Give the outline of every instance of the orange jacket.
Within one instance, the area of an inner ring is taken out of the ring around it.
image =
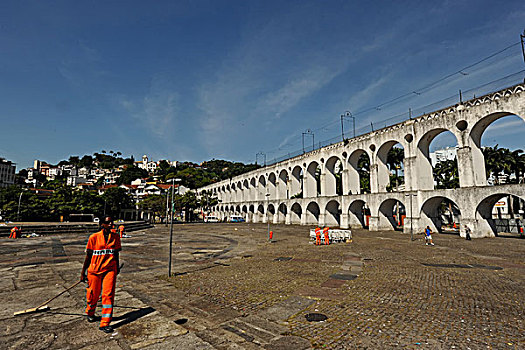
[[[117,263],[115,257],[115,253],[118,253],[121,249],[121,243],[119,235],[111,232],[108,237],[108,241],[106,242],[104,237],[103,230],[100,231],[90,236],[86,247],[86,251],[92,251],[92,257],[90,265],[87,272],[96,274],[103,273],[109,270],[117,269]]]
[[[124,225],[120,225],[119,228],[118,227],[120,233],[122,234],[124,232],[125,228],[125,226]]]

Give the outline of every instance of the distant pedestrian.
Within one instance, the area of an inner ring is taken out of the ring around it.
[[[466,225],[465,226],[466,240],[471,240],[471,234],[472,232],[470,228]]]
[[[429,245],[434,246],[434,245],[431,234],[432,232],[432,231],[428,225],[425,230],[425,235],[426,245]]]
[[[273,231],[269,231],[269,241],[272,242],[273,236]]]
[[[329,245],[329,227],[324,227],[323,230],[325,245]]]
[[[10,232],[11,232],[9,238],[18,239],[21,234],[21,230],[16,226],[12,228]]]
[[[315,245],[321,245],[321,231],[319,227],[316,227],[315,231],[316,239]]]
[[[123,236],[123,235],[125,231],[125,226],[122,224],[121,224],[118,229],[119,229],[120,237],[122,240]]]

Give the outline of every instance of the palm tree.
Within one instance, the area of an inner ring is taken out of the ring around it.
[[[437,184],[437,188],[440,189],[456,188],[459,187],[459,174],[458,169],[457,158],[454,158],[454,160],[449,160],[438,162],[434,168],[434,178]]]

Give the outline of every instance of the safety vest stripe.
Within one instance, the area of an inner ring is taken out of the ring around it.
[[[103,303],[102,308],[111,308],[114,306],[111,304],[104,305]]]
[[[113,249],[104,249],[100,250],[93,250],[93,255],[103,255],[114,254],[115,252],[115,250]]]
[[[101,314],[101,318],[111,318],[112,316],[111,312],[110,314]]]

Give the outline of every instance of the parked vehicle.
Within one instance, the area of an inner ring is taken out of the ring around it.
[[[212,215],[209,215],[204,218],[204,222],[215,223],[221,222],[220,221],[217,217]]]
[[[229,222],[234,223],[245,222],[245,220],[242,216],[238,215],[231,215],[229,219]]]

